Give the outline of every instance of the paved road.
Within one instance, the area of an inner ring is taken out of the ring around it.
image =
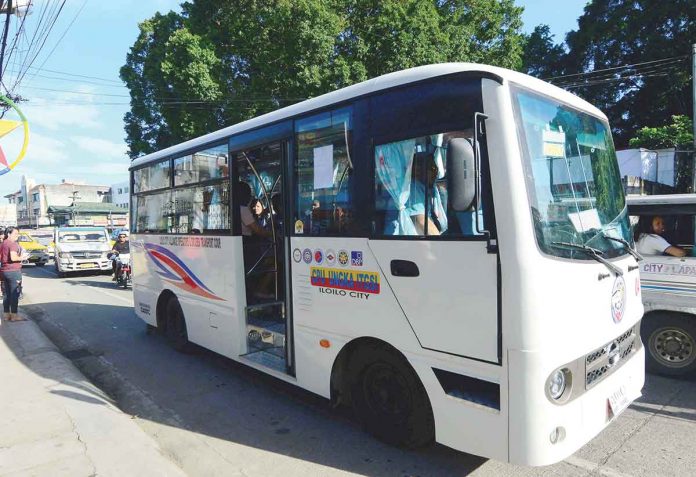
[[[164,452],[190,475],[296,476],[349,474],[391,476],[419,475],[423,476],[454,475],[494,476],[507,475],[593,475],[616,476],[693,475],[696,464],[696,380],[682,381],[649,376],[643,398],[622,414],[615,423],[567,461],[545,468],[520,468],[457,452],[440,445],[422,451],[406,451],[386,446],[363,433],[345,410],[332,410],[325,400],[200,348],[185,356],[170,349],[162,337],[146,335],[144,324],[132,313],[132,292],[117,288],[108,276],[86,274],[59,280],[50,266],[43,268],[25,267],[25,298],[20,305],[37,320],[44,331],[75,364],[100,387],[115,398],[123,410],[137,417],[136,422],[158,441]]]

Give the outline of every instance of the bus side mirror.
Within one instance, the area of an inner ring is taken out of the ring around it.
[[[475,160],[473,146],[466,138],[453,138],[448,141],[447,150],[447,183],[450,206],[454,211],[461,212],[470,210],[474,202],[475,196],[475,173],[474,164]]]

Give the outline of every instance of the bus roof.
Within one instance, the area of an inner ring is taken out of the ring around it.
[[[443,63],[417,67],[387,74],[285,107],[179,144],[135,159],[131,164],[130,169],[136,168],[150,162],[201,146],[219,141],[227,137],[312,111],[320,109],[358,97],[406,84],[449,74],[464,72],[480,73],[482,77],[494,78],[501,82],[510,81],[520,85],[552,96],[572,106],[588,112],[603,119],[607,118],[601,111],[587,102],[567,91],[528,75],[499,67],[470,63]]]

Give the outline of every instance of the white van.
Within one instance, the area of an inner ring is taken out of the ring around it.
[[[112,269],[111,260],[106,257],[111,249],[109,238],[106,228],[102,227],[59,227],[54,230],[55,254],[54,262],[56,271],[59,277],[63,277],[69,272],[88,270],[106,271]]]
[[[658,215],[663,217],[665,226],[664,238],[669,242],[686,250],[687,254],[683,257],[644,255],[644,260],[639,262],[642,294],[645,312],[641,328],[642,339],[646,346],[646,366],[649,371],[666,375],[685,375],[696,371],[696,251],[694,247],[696,204],[696,194],[677,194],[673,195],[631,196],[626,197],[629,214],[634,224],[641,216],[650,217]]]

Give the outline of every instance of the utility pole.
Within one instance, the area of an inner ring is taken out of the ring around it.
[[[72,223],[73,226],[76,226],[76,214],[75,210],[76,204],[76,200],[81,199],[77,190],[73,190],[71,197],[72,201],[71,211]]]

